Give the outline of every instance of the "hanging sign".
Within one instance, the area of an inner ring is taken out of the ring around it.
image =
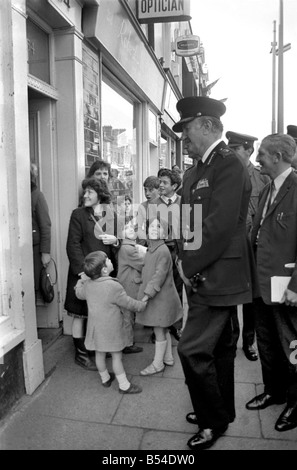
[[[197,55],[199,53],[200,43],[200,39],[198,36],[190,35],[188,36],[182,36],[177,38],[175,42],[175,52],[177,56],[181,56],[186,57]]]
[[[140,23],[157,23],[174,22],[187,21],[191,20],[190,11],[190,0],[138,0],[137,5],[138,19]]]

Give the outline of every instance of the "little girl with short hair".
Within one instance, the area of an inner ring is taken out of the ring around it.
[[[161,219],[154,218],[149,224],[148,231],[149,245],[144,261],[144,266],[142,272],[142,283],[139,290],[138,299],[149,300],[147,307],[141,315],[137,315],[136,319],[137,323],[147,326],[153,327],[155,335],[155,355],[152,363],[139,373],[144,376],[151,375],[164,371],[165,365],[173,366],[174,362],[172,351],[171,337],[168,328],[183,316],[183,311],[180,299],[175,286],[173,278],[172,261],[170,252],[165,244],[164,239],[168,229],[167,223]]]
[[[83,280],[79,280],[75,287],[76,296],[80,299],[87,301],[88,309],[88,320],[85,344],[86,348],[91,351],[95,349],[95,355],[96,365],[98,370],[104,387],[109,387],[114,379],[117,379],[119,386],[119,392],[123,394],[133,394],[142,392],[141,387],[128,381],[122,362],[122,351],[127,345],[127,337],[124,325],[123,315],[120,310],[123,308],[133,311],[142,312],[146,306],[146,302],[133,299],[127,295],[124,289],[117,279],[110,277],[110,274],[113,270],[113,265],[111,261],[103,251],[95,251],[86,256],[84,262],[84,272],[89,279]],[[112,358],[112,364],[114,373],[109,373],[106,366],[106,353],[110,351]]]

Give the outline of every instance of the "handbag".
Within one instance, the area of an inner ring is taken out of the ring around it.
[[[55,261],[51,257],[51,261],[47,267],[42,267],[40,274],[40,284],[39,286],[41,295],[45,303],[50,303],[53,301],[54,297],[54,286],[57,282],[57,270]],[[49,267],[51,262],[52,262],[54,267],[55,273],[55,280],[53,283],[53,281],[49,272],[48,273]]]

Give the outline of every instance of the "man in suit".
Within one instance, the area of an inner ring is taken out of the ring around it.
[[[287,128],[287,134],[293,137],[296,143],[297,143],[297,126],[295,125],[288,125]],[[296,173],[297,169],[297,149],[296,152],[293,158],[291,165]]]
[[[259,194],[265,185],[269,183],[269,177],[260,174],[260,169],[253,164],[250,159],[254,151],[254,142],[259,138],[252,136],[231,131],[226,132],[226,137],[228,140],[228,146],[233,149],[236,154],[242,161],[247,168],[250,178],[252,186],[252,191],[249,203],[247,222],[246,226],[248,235],[250,235],[255,215],[257,210]],[[242,329],[242,345],[244,353],[247,359],[251,361],[256,361],[258,357],[254,344],[255,340],[255,317],[253,303],[249,303],[247,304],[243,304],[242,309],[243,326]],[[237,329],[236,333],[239,338],[240,330],[239,324],[237,316],[235,319]]]
[[[264,386],[264,392],[251,400],[246,404],[246,408],[250,410],[263,409],[273,404],[288,403],[275,424],[275,430],[282,432],[297,427],[297,365],[292,363],[292,346],[297,337],[297,187],[297,176],[292,169],[291,163],[296,151],[296,143],[291,136],[283,134],[274,134],[264,138],[259,149],[257,161],[261,166],[261,173],[269,176],[272,180],[271,184],[262,191],[252,233],[252,243],[255,249],[257,261],[257,268],[261,297],[257,299],[256,324],[257,343],[260,356]],[[271,295],[271,277],[276,276],[289,276],[292,272],[292,276],[285,291],[280,303],[272,302]],[[292,262],[296,263],[296,267],[290,271],[284,266]]]
[[[250,302],[252,298],[250,263],[250,259],[246,233],[246,220],[251,190],[251,184],[247,170],[231,149],[222,141],[223,126],[220,118],[225,112],[226,108],[222,102],[206,97],[188,97],[180,100],[176,105],[182,119],[173,126],[174,132],[181,132],[186,149],[197,159],[197,165],[189,172],[189,176],[184,180],[181,200],[183,247],[179,255],[179,270],[185,284],[193,287],[188,294],[189,311],[186,324],[179,342],[178,349],[194,411],[186,416],[187,421],[198,425],[198,431],[187,443],[192,450],[209,448],[235,418],[234,391],[234,361],[236,348],[232,320],[238,304]]]

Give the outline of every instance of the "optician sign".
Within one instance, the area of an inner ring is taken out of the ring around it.
[[[181,21],[187,21],[191,20],[190,11],[190,0],[138,0],[137,4],[138,10],[138,19],[140,23],[159,23]]]

